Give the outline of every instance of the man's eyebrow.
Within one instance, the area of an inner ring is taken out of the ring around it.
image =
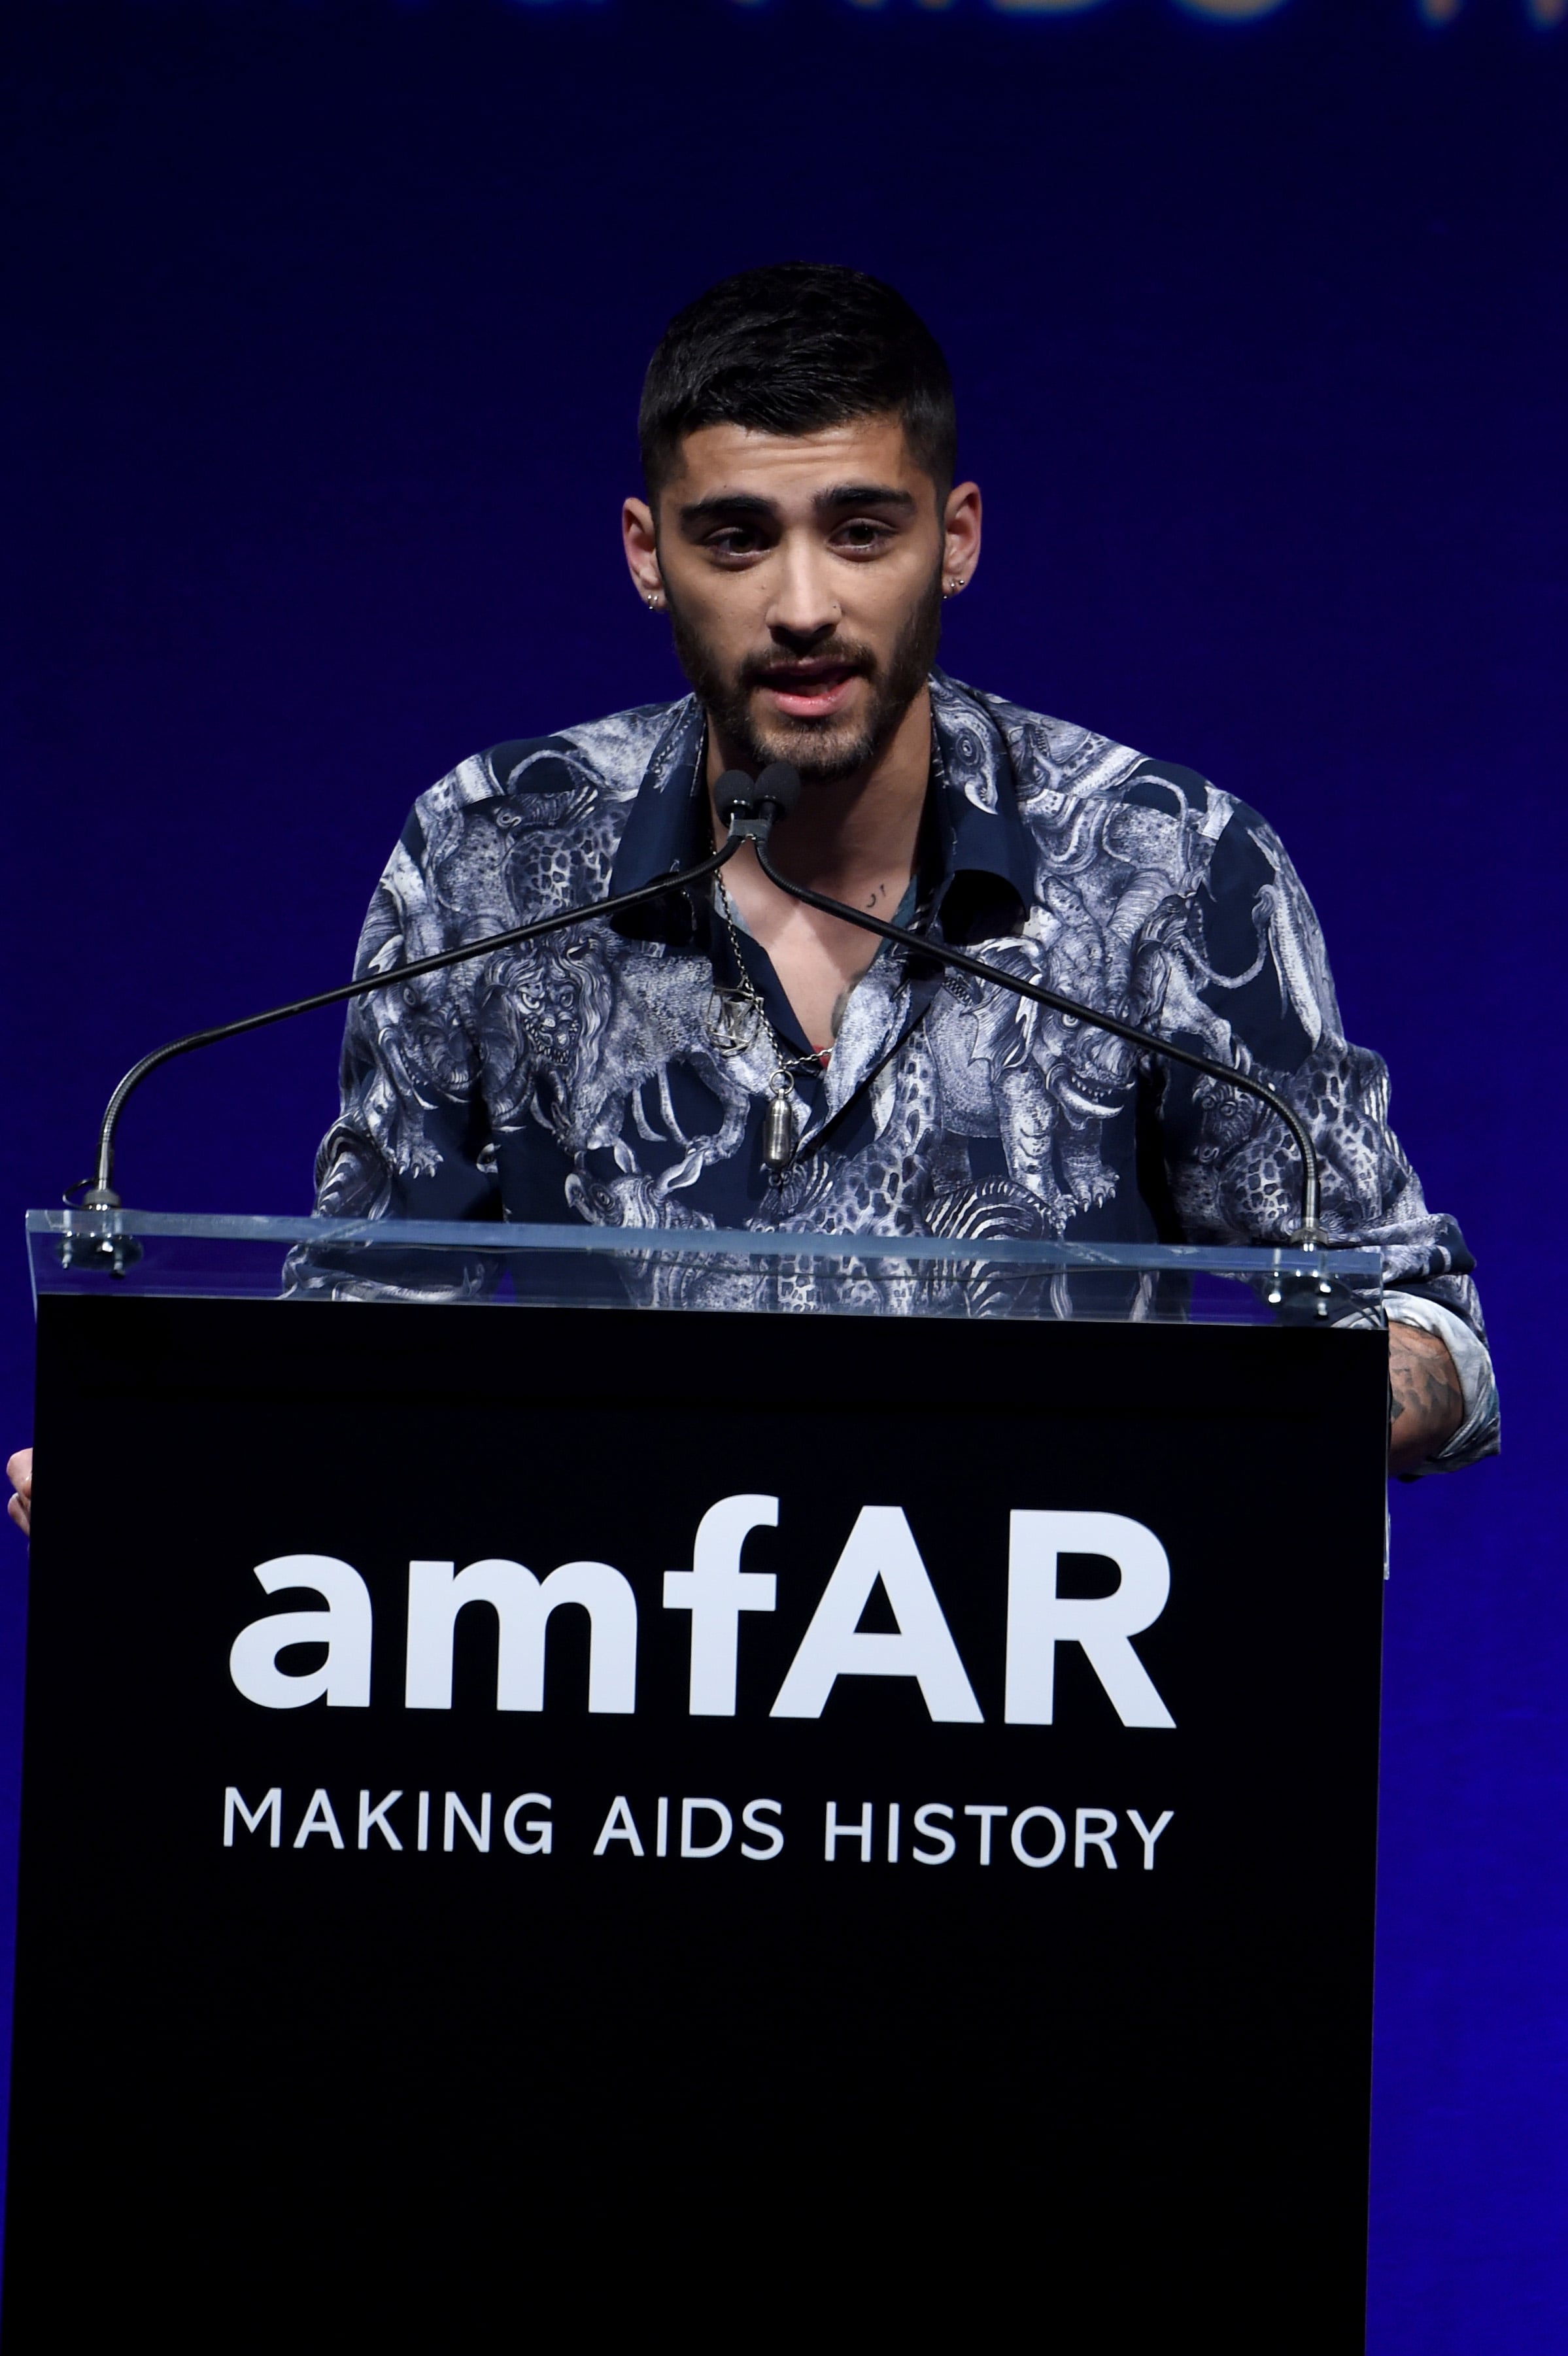
[[[779,503],[756,493],[720,490],[682,505],[678,512],[682,528],[688,530],[716,520],[776,520],[779,513]],[[918,502],[910,492],[896,486],[873,483],[849,483],[831,486],[817,495],[812,504],[819,515],[870,507],[892,508],[908,514],[915,513]]]
[[[911,493],[895,486],[868,483],[851,483],[833,487],[818,495],[814,503],[819,512],[848,508],[891,507],[911,513],[916,510],[917,501]]]
[[[770,519],[778,515],[777,503],[758,495],[734,491],[719,491],[685,504],[678,511],[682,527],[722,518]]]

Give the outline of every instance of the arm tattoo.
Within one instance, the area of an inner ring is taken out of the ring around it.
[[[1401,1436],[1402,1454],[1419,1440],[1425,1454],[1437,1451],[1456,1430],[1464,1416],[1463,1393],[1449,1353],[1437,1338],[1395,1323],[1391,1329],[1390,1392],[1390,1430],[1405,1427]]]

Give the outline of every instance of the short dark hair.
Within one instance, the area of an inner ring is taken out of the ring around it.
[[[644,477],[652,498],[673,470],[682,439],[706,425],[727,423],[767,434],[802,434],[863,417],[896,413],[901,419],[912,456],[936,483],[940,506],[951,486],[956,456],[956,422],[951,380],[940,347],[912,308],[895,290],[868,274],[843,266],[792,262],[747,270],[713,285],[671,321],[649,365],[640,402],[639,430]]]

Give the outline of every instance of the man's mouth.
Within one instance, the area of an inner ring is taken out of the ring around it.
[[[756,682],[781,714],[792,718],[813,718],[829,716],[840,710],[847,700],[851,687],[861,673],[855,666],[842,662],[804,660],[797,664],[769,668]]]

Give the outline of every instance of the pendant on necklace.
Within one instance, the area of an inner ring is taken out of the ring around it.
[[[789,1097],[777,1092],[769,1098],[763,1126],[763,1161],[769,1172],[779,1173],[788,1167],[793,1157],[796,1141],[794,1114]]]

